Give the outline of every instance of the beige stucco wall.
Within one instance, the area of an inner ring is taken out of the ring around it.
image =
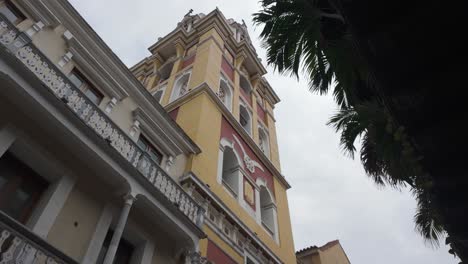
[[[103,204],[75,187],[70,194],[63,208],[56,219],[47,237],[47,241],[60,250],[77,261],[81,261],[85,254],[89,243],[92,237],[103,208]]]
[[[178,155],[176,158],[175,156],[172,167],[171,166],[168,172],[168,173],[172,178],[177,179],[181,177],[184,173],[186,168],[187,160],[187,156],[183,154],[182,155]]]
[[[350,264],[350,263],[347,258],[344,251],[341,246],[338,244],[332,247],[320,252],[320,254],[321,264]]]

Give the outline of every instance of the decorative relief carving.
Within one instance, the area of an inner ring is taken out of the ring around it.
[[[264,171],[263,167],[257,162],[251,159],[246,152],[243,146],[238,138],[233,134],[233,137],[237,143],[240,147],[243,153],[243,159],[246,166],[248,170],[252,173],[254,173],[256,167],[260,169],[262,171]]]

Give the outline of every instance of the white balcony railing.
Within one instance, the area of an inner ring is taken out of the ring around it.
[[[61,252],[33,233],[21,224],[17,222],[2,212],[0,210],[0,249],[1,263],[36,263],[59,264],[78,264],[78,263]]]
[[[30,38],[25,34],[20,32],[0,13],[0,48],[6,51],[15,57],[21,63],[31,71],[44,85],[51,92],[69,108],[77,117],[121,155],[128,163],[138,171],[141,175],[135,175],[137,178],[142,176],[181,212],[200,228],[203,223],[204,209],[191,198],[158,164],[154,163],[149,156],[138,148],[134,141],[129,138],[107,115],[84,95],[78,88],[74,86],[64,74],[39,50],[33,45]],[[42,86],[36,89],[45,89]]]

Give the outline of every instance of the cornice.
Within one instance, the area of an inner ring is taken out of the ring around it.
[[[193,38],[199,37],[209,30],[214,29],[219,33],[223,40],[227,42],[231,48],[235,48],[233,52],[238,53],[243,52],[247,53],[254,63],[260,74],[263,75],[267,73],[265,68],[259,59],[257,54],[252,45],[245,40],[240,42],[238,42],[234,39],[232,31],[223,14],[217,8],[196,22],[192,31],[186,32],[182,27],[178,27],[149,47],[149,51],[153,53],[157,48],[170,44],[172,39],[180,37],[187,43],[191,42]]]
[[[188,154],[189,153],[197,153],[197,149],[191,146],[182,140],[179,139],[173,134],[166,133],[170,130],[164,122],[159,122],[153,118],[140,108],[136,108],[132,113],[134,119],[140,121],[140,128],[149,138],[154,140],[162,149],[162,151],[172,156],[176,156],[182,153]]]
[[[100,62],[100,66],[107,74],[107,76],[111,76],[114,84],[130,95],[135,102],[142,110],[150,115],[166,127],[168,133],[174,134],[174,138],[182,142],[187,145],[192,153],[199,153],[200,149],[185,133],[178,125],[143,86],[130,71],[125,65],[112,51],[90,26],[80,15],[68,1],[47,1],[17,0],[24,6],[33,6],[38,20],[45,19],[49,17],[53,17],[55,26],[60,24],[74,36],[69,41],[72,48],[76,48],[79,54],[83,56],[82,52],[78,49],[86,47],[91,57]]]
[[[194,88],[188,93],[165,106],[165,109],[169,112],[182,105],[186,102],[197,96],[202,93],[205,93],[209,95],[211,100],[216,104],[223,114],[226,119],[234,128],[255,154],[278,181],[282,184],[285,189],[292,188],[288,182],[278,169],[277,169],[269,159],[261,150],[250,135],[243,129],[239,123],[232,114],[220,100],[213,90],[209,86],[209,85],[205,82]]]

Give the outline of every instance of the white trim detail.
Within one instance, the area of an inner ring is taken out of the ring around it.
[[[70,52],[67,52],[66,54],[62,56],[62,57],[58,63],[58,64],[60,67],[64,67],[68,62],[70,62],[73,56],[74,55]]]
[[[186,71],[181,74],[175,79],[171,95],[170,103],[171,102],[181,97],[189,92],[188,85],[190,83],[191,73],[191,69],[187,71]],[[183,88],[186,90],[181,90]]]
[[[218,97],[230,112],[232,112],[233,95],[233,91],[232,87],[226,77],[221,72],[220,82],[217,94]]]
[[[116,99],[118,98],[113,97],[107,104],[105,110],[105,111],[107,114],[111,114],[111,113],[113,109],[116,105],[118,100]]]
[[[248,170],[252,173],[256,172],[255,171],[255,167],[259,168],[260,170],[264,172],[264,170],[262,166],[257,162],[256,161],[251,159],[250,156],[248,156],[239,139],[233,134],[233,137],[240,147],[243,153],[244,157],[244,159],[243,159]]]
[[[161,104],[161,102],[164,97],[167,86],[167,83],[163,85],[154,92],[152,94],[153,98],[154,96],[156,100],[157,98],[155,97],[157,93],[161,93],[161,95],[157,101]]]
[[[43,22],[39,21],[34,24],[27,30],[26,29],[26,34],[30,37],[31,37],[37,33],[37,32],[41,31],[44,27],[45,26]]]

